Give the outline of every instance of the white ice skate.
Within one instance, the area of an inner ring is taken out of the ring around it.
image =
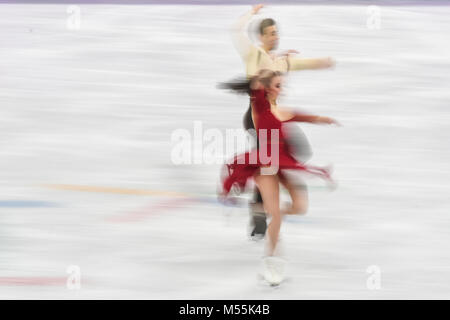
[[[284,279],[286,261],[280,257],[268,256],[263,259],[263,271],[262,276],[270,285],[275,286],[279,285]]]

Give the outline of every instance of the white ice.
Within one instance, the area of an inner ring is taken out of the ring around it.
[[[217,90],[216,83],[244,74],[244,67],[232,45],[228,28],[249,6],[150,6],[81,5],[80,30],[66,27],[71,15],[65,5],[0,5],[0,299],[70,299],[345,299],[450,298],[450,129],[449,7],[380,7],[380,29],[367,28],[367,6],[268,6],[262,15],[274,17],[281,25],[281,49],[296,49],[305,57],[333,56],[337,62],[335,70],[292,72],[283,103],[310,112],[335,117],[344,125],[340,128],[302,125],[314,149],[313,164],[332,164],[340,187],[334,192],[327,191],[320,180],[310,179],[310,207],[307,216],[285,218],[280,243],[288,262],[287,281],[276,290],[263,285],[257,278],[263,252],[263,242],[252,242],[247,238],[248,210],[245,205],[234,208],[220,206],[215,200],[220,164],[174,165],[171,161],[171,134],[177,129],[193,130],[194,121],[201,121],[204,129],[239,129],[249,99]],[[67,288],[67,268],[73,264],[81,269],[81,289]],[[380,290],[367,285],[374,275],[366,271],[372,265],[380,269]],[[143,190],[147,193],[121,194],[120,190]],[[54,185],[70,185],[72,189],[61,189]],[[98,189],[79,190],[80,185]],[[40,201],[29,206],[26,201]]]

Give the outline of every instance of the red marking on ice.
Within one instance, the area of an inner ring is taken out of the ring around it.
[[[178,208],[183,204],[195,201],[195,199],[189,198],[176,198],[160,202],[138,210],[136,211],[126,213],[121,216],[111,217],[106,220],[114,223],[127,222],[134,222],[142,220],[149,216],[153,214],[163,212],[174,208]]]
[[[56,285],[66,285],[67,278],[61,278],[41,277],[0,277],[0,285],[17,285],[24,286],[35,285],[39,286]]]

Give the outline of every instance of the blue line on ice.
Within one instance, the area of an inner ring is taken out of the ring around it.
[[[24,200],[5,200],[1,201],[0,199],[0,207],[7,208],[21,208],[42,207],[58,207],[61,206],[56,203],[42,201]]]

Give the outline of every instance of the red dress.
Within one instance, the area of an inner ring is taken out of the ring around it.
[[[329,173],[326,169],[307,165],[300,163],[291,155],[290,148],[285,139],[282,129],[283,123],[274,116],[271,111],[270,104],[266,97],[266,92],[263,88],[259,90],[252,90],[251,96],[255,127],[258,133],[259,148],[234,157],[232,161],[226,164],[226,175],[223,180],[224,195],[228,194],[233,185],[236,185],[243,190],[249,179],[262,168],[273,166],[272,172],[282,176],[283,169],[292,169],[303,170],[322,177],[323,179],[331,180]],[[288,121],[296,121],[302,117],[300,114]]]

